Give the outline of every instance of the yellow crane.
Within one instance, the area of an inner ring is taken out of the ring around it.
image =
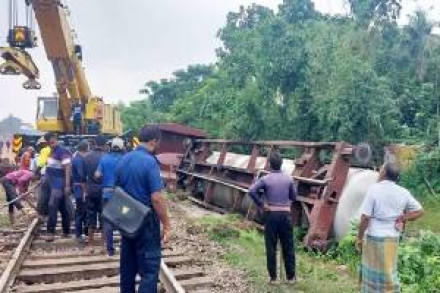
[[[24,74],[29,79],[22,85],[26,89],[37,89],[41,88],[39,81],[39,70],[26,50],[36,46],[36,39],[32,25],[32,10],[35,16],[41,34],[46,54],[53,67],[56,83],[57,97],[38,97],[36,129],[44,132],[51,131],[63,134],[99,134],[120,135],[122,131],[122,125],[118,110],[113,105],[105,104],[102,98],[92,94],[86,78],[82,62],[82,48],[75,42],[72,29],[69,24],[67,8],[61,0],[25,0],[26,10],[26,25],[18,25],[18,5],[17,0],[9,0],[10,27],[8,37],[9,46],[0,48],[0,56],[5,60],[0,66],[0,74],[7,75]],[[77,111],[81,121],[81,127],[74,132],[73,111]]]

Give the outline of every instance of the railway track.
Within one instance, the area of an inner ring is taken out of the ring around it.
[[[119,292],[119,256],[109,258],[105,255],[96,254],[89,255],[71,238],[66,238],[57,237],[54,242],[45,242],[43,236],[45,231],[42,224],[38,219],[34,219],[23,236],[2,275],[0,279],[0,293],[11,292],[24,293],[85,292]],[[185,252],[175,247],[171,247],[164,250],[160,273],[160,292],[211,292],[210,288],[214,286],[213,280],[198,266],[197,260],[193,257],[187,256]],[[119,247],[120,236],[116,234],[115,239],[116,247]]]

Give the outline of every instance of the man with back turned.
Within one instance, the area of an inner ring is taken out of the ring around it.
[[[156,127],[143,126],[139,134],[140,144],[135,150],[125,155],[120,162],[116,171],[116,186],[120,187],[131,196],[142,203],[151,208],[152,212],[148,214],[146,221],[139,234],[136,238],[132,239],[126,237],[122,237],[120,262],[121,290],[122,293],[135,293],[136,275],[139,274],[141,278],[138,290],[139,293],[156,293],[161,260],[161,239],[165,243],[169,241],[171,227],[167,209],[167,204],[162,192],[164,187],[160,174],[159,164],[154,154],[158,149],[161,137],[160,130]],[[163,226],[163,232],[161,237],[160,222]]]
[[[409,221],[414,221],[423,215],[423,209],[420,203],[413,197],[409,191],[398,185],[400,170],[399,166],[393,162],[386,162],[381,168],[379,176],[379,182],[371,186],[367,192],[361,210],[361,219],[356,246],[362,253],[362,260],[360,270],[361,291],[364,293],[401,292],[398,271],[398,247],[405,223]]]
[[[291,213],[291,205],[296,196],[296,189],[292,179],[289,175],[282,173],[281,168],[283,160],[279,153],[273,152],[269,158],[271,173],[255,182],[250,188],[249,193],[251,197],[258,207],[265,212],[266,223],[265,224],[265,241],[267,261],[267,267],[270,278],[269,284],[276,284],[277,280],[276,253],[278,240],[280,239],[287,279],[290,284],[296,282],[295,269],[295,259],[292,218]],[[265,201],[260,197],[261,191],[265,197]]]

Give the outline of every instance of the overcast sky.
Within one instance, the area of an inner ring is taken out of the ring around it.
[[[146,81],[170,76],[173,71],[195,63],[208,63],[215,61],[215,49],[221,45],[216,38],[216,32],[224,25],[226,14],[230,11],[237,11],[240,5],[247,5],[255,2],[275,9],[283,0],[163,0],[159,1],[141,0],[110,1],[106,0],[67,0],[71,13],[71,21],[77,33],[79,41],[83,46],[84,62],[87,77],[93,93],[104,97],[108,102],[128,101],[140,98],[138,91]],[[40,40],[40,47],[30,51],[41,72],[42,91],[26,91],[20,87],[25,77],[0,76],[0,119],[12,114],[21,118],[27,122],[34,122],[36,107],[36,97],[51,95],[55,89],[52,68],[46,57]],[[404,16],[419,7],[430,10],[430,16],[440,16],[440,0],[404,0]],[[345,13],[346,7],[343,0],[315,0],[316,7],[322,11],[332,13]],[[0,46],[5,45],[7,26],[7,0],[0,0]]]

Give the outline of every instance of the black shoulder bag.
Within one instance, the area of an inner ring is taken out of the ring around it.
[[[103,208],[102,216],[107,221],[116,229],[120,231],[123,236],[132,239],[137,237],[141,229],[147,221],[147,218],[151,212],[150,208],[132,197],[121,188],[116,187],[113,195]]]

